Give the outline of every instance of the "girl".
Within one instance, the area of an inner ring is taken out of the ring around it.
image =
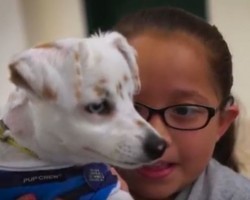
[[[151,123],[171,144],[161,159],[154,165],[131,171],[118,170],[120,174],[127,183],[135,199],[149,199],[180,200],[184,199],[197,200],[207,199],[211,200],[228,199],[250,199],[250,182],[234,172],[239,169],[233,156],[234,136],[232,124],[238,113],[238,108],[233,103],[233,99],[231,95],[231,88],[233,83],[231,54],[226,43],[216,27],[209,24],[197,17],[178,9],[168,8],[155,8],[141,11],[123,18],[114,28],[125,36],[138,53],[138,62],[142,84],[142,89],[139,95],[135,97],[135,106],[141,115]]]

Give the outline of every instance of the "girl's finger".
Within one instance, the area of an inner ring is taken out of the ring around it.
[[[26,195],[25,195],[17,199],[18,200],[37,200],[35,196],[32,194],[28,194]]]
[[[122,179],[122,178],[115,169],[116,168],[111,167],[111,170],[112,174],[117,176],[119,181],[120,181],[121,185],[121,190],[128,191],[129,191],[128,186],[124,179]]]
[[[28,194],[26,195],[25,195],[17,199],[18,200],[37,200],[35,196],[32,194]],[[55,200],[64,200],[59,198],[57,199]]]

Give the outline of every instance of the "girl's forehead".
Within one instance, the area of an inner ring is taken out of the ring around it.
[[[135,36],[128,39],[131,44],[136,47],[142,47],[143,45],[144,49],[147,46],[152,48],[152,49],[160,47],[172,45],[171,47],[176,47],[180,46],[184,47],[188,47],[194,51],[198,49],[206,56],[209,51],[209,50],[204,44],[202,40],[198,37],[189,33],[182,31],[171,31],[165,32],[167,31],[152,30],[148,30],[136,35]],[[158,51],[154,53],[159,53],[159,51]],[[153,44],[155,45],[151,46],[149,46]]]
[[[160,73],[165,76],[165,72],[169,72],[169,70],[175,71],[175,73],[183,73],[183,70],[189,72],[206,72],[204,75],[209,75],[206,73],[211,71],[206,50],[203,44],[191,38],[181,35],[177,35],[166,37],[157,37],[153,35],[145,33],[144,35],[138,36],[129,42],[136,48],[138,54],[137,59],[138,64],[141,72],[143,72],[142,75],[147,72],[154,73],[162,72]]]
[[[196,93],[205,98],[209,99],[217,96],[216,85],[211,70],[206,50],[203,44],[198,40],[184,34],[173,34],[173,36],[158,37],[154,34],[150,33],[145,33],[142,35],[137,37],[130,41],[137,51],[138,55],[137,59],[140,71],[140,75],[142,83],[142,91],[153,93],[162,92],[166,94],[170,91],[181,90],[185,95],[189,91],[193,91],[190,94]],[[178,94],[175,92],[171,92],[171,94]]]

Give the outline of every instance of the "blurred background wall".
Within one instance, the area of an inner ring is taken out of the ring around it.
[[[141,0],[125,0],[121,1],[117,0],[107,0],[103,1],[87,0],[86,1],[80,0],[0,0],[0,90],[0,115],[2,107],[6,101],[9,92],[12,87],[8,80],[8,72],[7,65],[13,55],[33,45],[58,38],[69,37],[84,37],[94,28],[93,23],[95,19],[91,17],[87,20],[86,16],[91,16],[96,3],[92,2],[99,2],[98,12],[101,14],[96,22],[106,23],[110,13],[112,11],[118,16],[125,11],[123,6],[128,5],[134,9],[141,6],[137,3]],[[172,0],[168,0],[172,5],[183,6],[183,2],[193,12],[205,18],[211,23],[216,25],[223,34],[229,45],[233,56],[235,82],[234,83],[233,92],[239,100],[242,108],[241,122],[242,120],[241,130],[246,134],[241,134],[239,147],[241,154],[245,156],[245,160],[249,160],[250,167],[250,146],[248,150],[244,146],[249,146],[250,138],[248,131],[250,128],[250,31],[250,0],[192,0],[188,1]],[[111,6],[115,6],[121,10],[110,9]],[[250,177],[250,169],[245,173]],[[161,4],[167,1],[156,0]],[[151,1],[145,1],[149,5]],[[108,6],[107,2],[111,3]],[[89,9],[92,5],[92,10]],[[88,8],[88,13],[85,8]]]

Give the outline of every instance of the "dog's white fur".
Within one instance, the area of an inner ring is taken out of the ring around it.
[[[114,31],[85,39],[64,39],[27,50],[16,56],[10,64],[11,80],[18,88],[10,95],[3,118],[10,130],[5,133],[10,134],[19,144],[30,149],[38,155],[39,160],[21,152],[16,148],[0,142],[0,166],[14,169],[19,166],[26,169],[54,165],[65,165],[72,164],[81,165],[92,162],[102,162],[125,168],[135,168],[152,161],[144,151],[143,145],[149,134],[159,137],[155,130],[134,110],[132,99],[134,94],[140,89],[140,85],[134,49],[128,44],[124,37]],[[126,193],[121,191],[109,199],[117,199],[126,200],[133,199]]]

